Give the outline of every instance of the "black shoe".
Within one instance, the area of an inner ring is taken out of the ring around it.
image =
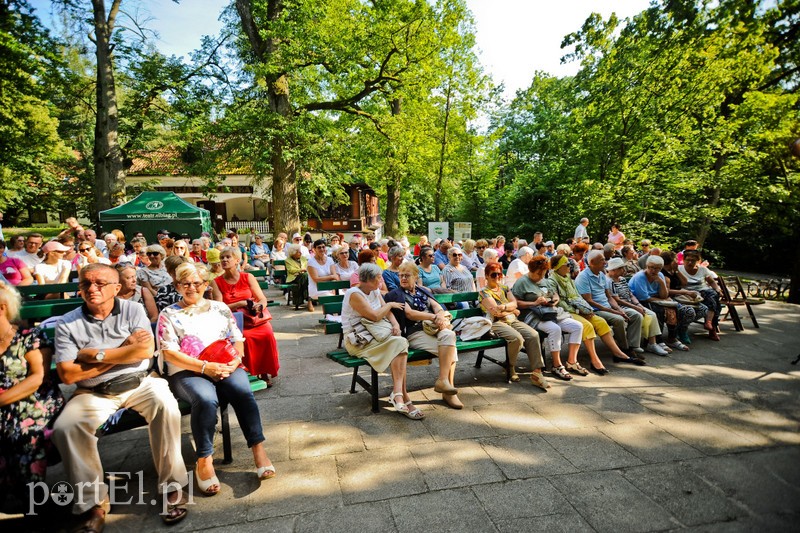
[[[643,366],[647,364],[644,360],[633,357],[623,358],[616,356],[612,356],[614,363],[621,363],[634,364],[638,366]]]
[[[609,370],[606,368],[598,368],[593,365],[590,365],[592,371],[601,376],[605,375],[609,373]]]

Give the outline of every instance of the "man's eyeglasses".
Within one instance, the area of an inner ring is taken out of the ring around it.
[[[186,290],[193,286],[196,290],[198,290],[206,283],[203,281],[199,281],[195,282],[189,282],[179,283],[179,286]]]
[[[319,245],[314,248],[316,249],[324,249],[327,247],[324,245]]]
[[[83,281],[79,283],[79,287],[85,291],[90,289],[92,285],[96,286],[98,290],[103,290],[107,286],[112,285],[116,285],[119,283],[113,283],[101,281],[96,281],[92,282],[87,280],[88,281]]]

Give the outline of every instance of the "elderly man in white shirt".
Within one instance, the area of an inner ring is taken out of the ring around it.
[[[588,242],[589,238],[588,234],[587,229],[589,222],[589,218],[583,217],[576,228],[574,234],[575,240],[579,242],[584,241]]]
[[[510,288],[512,288],[517,279],[528,274],[528,263],[532,258],[534,254],[532,249],[526,246],[522,246],[517,252],[517,258],[512,261],[509,265],[505,279],[506,285]]]

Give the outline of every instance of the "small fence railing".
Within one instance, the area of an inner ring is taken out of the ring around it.
[[[267,221],[229,221],[225,223],[225,230],[235,230],[241,234],[243,229],[248,232],[252,227],[257,233],[264,234],[270,233],[269,222]]]

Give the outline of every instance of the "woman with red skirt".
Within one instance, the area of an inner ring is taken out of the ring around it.
[[[257,376],[266,381],[268,386],[272,385],[271,378],[277,376],[280,365],[277,344],[270,321],[271,317],[267,308],[267,300],[256,280],[251,274],[239,271],[238,267],[241,257],[239,249],[234,247],[226,247],[221,252],[220,258],[223,274],[213,280],[211,284],[214,300],[221,301],[228,305],[232,312],[243,312],[244,318],[245,355],[243,362],[249,373]]]

